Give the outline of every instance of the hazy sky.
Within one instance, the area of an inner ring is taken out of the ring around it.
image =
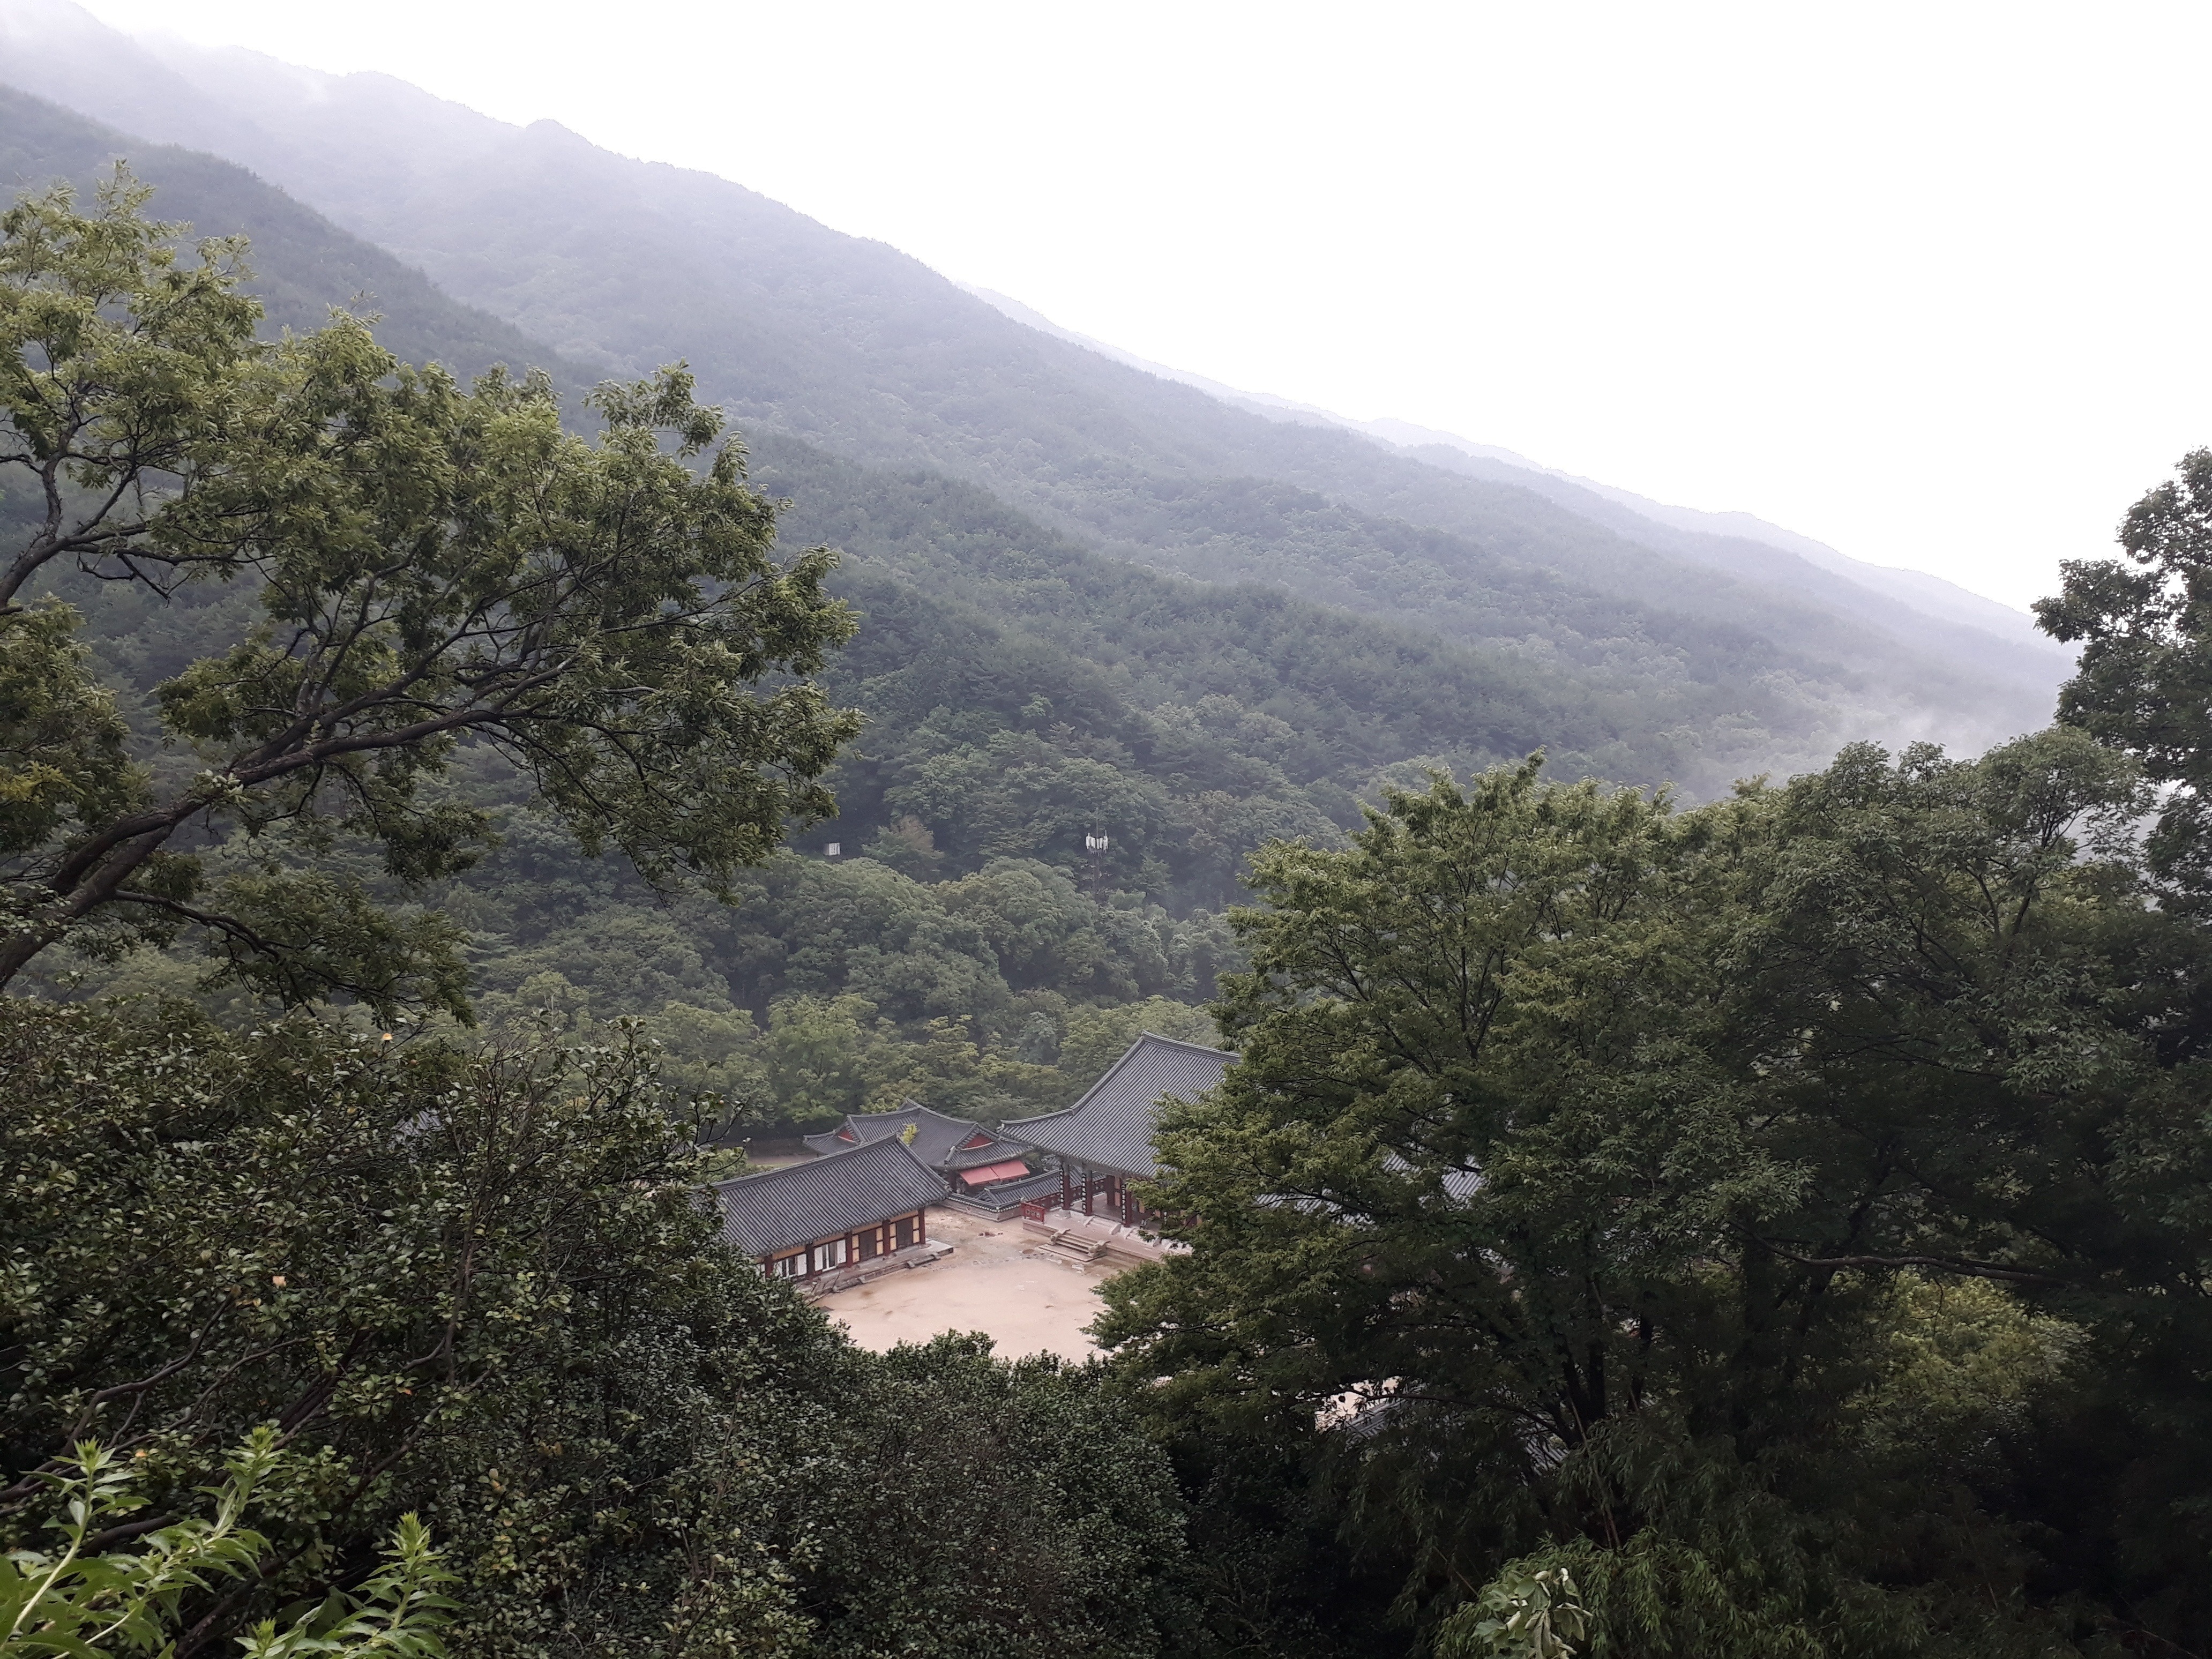
[[[1876,562],[1919,566],[2017,604],[2050,589],[2058,558],[2105,554],[2121,513],[2187,449],[2212,442],[2212,216],[2204,212],[2212,8],[2199,4],[850,4],[756,0],[88,0],[110,22],[236,43],[330,70],[378,68],[512,121],[550,117],[620,152],[705,167],[1157,361],[1362,416],[1401,416],[1683,505],[1749,510]]]

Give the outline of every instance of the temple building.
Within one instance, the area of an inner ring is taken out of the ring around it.
[[[1060,1169],[1057,1206],[1088,1215],[1107,1214],[1131,1226],[1139,1219],[1139,1206],[1128,1183],[1158,1173],[1152,1142],[1160,1105],[1170,1097],[1193,1100],[1217,1085],[1237,1057],[1235,1054],[1144,1032],[1074,1105],[1058,1112],[1004,1122],[999,1133],[1007,1140],[1027,1144],[1056,1158]]]
[[[953,1194],[966,1197],[1024,1181],[1033,1174],[1030,1145],[988,1130],[975,1121],[954,1118],[909,1100],[894,1113],[848,1115],[836,1129],[802,1138],[804,1145],[818,1154],[831,1155],[889,1139],[900,1139],[920,1162],[945,1176]]]
[[[802,1280],[846,1272],[899,1252],[927,1248],[926,1209],[951,1191],[948,1178],[924,1163],[896,1133],[795,1165],[714,1184],[724,1215],[724,1237],[773,1276]]]

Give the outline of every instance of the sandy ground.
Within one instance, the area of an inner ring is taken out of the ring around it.
[[[939,1208],[928,1212],[930,1240],[954,1243],[954,1252],[931,1266],[890,1274],[823,1299],[821,1305],[863,1346],[880,1352],[903,1340],[925,1340],[946,1330],[985,1332],[994,1339],[999,1353],[1008,1358],[1044,1351],[1081,1360],[1097,1351],[1082,1329],[1102,1310],[1096,1289],[1122,1268],[1121,1264],[1081,1268],[1024,1253],[1040,1236],[1024,1232],[1019,1219],[997,1223]]]

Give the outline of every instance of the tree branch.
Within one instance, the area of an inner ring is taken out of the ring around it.
[[[1820,1269],[1922,1267],[2005,1282],[2056,1287],[2065,1285],[2069,1281],[2058,1276],[1966,1259],[1928,1255],[1858,1255],[1819,1257],[1797,1254],[1766,1239],[1756,1241],[1777,1255],[1797,1264]]]

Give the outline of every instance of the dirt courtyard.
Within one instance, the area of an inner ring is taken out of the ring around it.
[[[1082,1329],[1102,1311],[1096,1289],[1123,1268],[1120,1263],[1079,1267],[1023,1254],[1042,1239],[1023,1230],[1019,1218],[999,1223],[937,1207],[927,1213],[929,1239],[955,1244],[952,1254],[930,1266],[890,1274],[822,1299],[821,1306],[865,1347],[879,1352],[906,1340],[922,1341],[945,1331],[981,1331],[994,1338],[999,1355],[1008,1358],[1044,1351],[1079,1360],[1097,1352]]]

